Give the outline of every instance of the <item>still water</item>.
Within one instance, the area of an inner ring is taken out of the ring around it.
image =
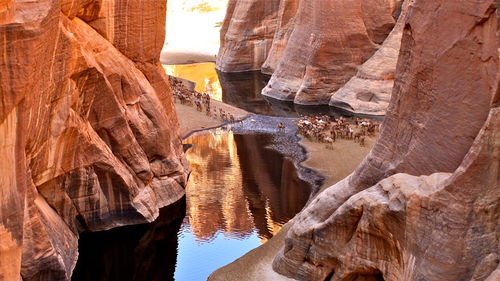
[[[263,96],[261,92],[266,85],[270,78],[259,71],[253,71],[238,73],[225,73],[216,71],[214,62],[206,62],[204,63],[170,65],[163,65],[167,74],[188,80],[194,83],[194,89],[198,92],[209,94],[212,98],[242,109],[255,114],[270,116],[289,117],[294,118],[306,115],[326,114],[336,118],[342,116],[347,117],[354,116],[350,112],[325,105],[323,106],[305,106],[297,105],[292,102],[286,102]],[[382,120],[382,117],[369,117],[378,120]]]
[[[311,185],[299,178],[293,160],[276,151],[268,148],[272,143],[272,136],[264,134],[236,134],[230,131],[219,129],[206,133],[194,135],[184,142],[192,147],[185,153],[193,169],[186,190],[186,201],[162,209],[159,218],[154,223],[120,228],[98,233],[83,233],[80,242],[80,257],[74,273],[73,281],[111,281],[155,281],[164,280],[191,281],[204,280],[216,269],[229,263],[265,242],[278,232],[284,224],[303,208],[311,193]]]

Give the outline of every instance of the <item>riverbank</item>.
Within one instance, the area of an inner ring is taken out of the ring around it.
[[[179,120],[181,136],[185,139],[190,135],[196,132],[213,128],[217,128],[228,122],[213,116],[209,116],[204,113],[199,111],[193,106],[182,104],[176,101],[175,106],[177,115]],[[212,100],[211,103],[212,107],[217,110],[221,109],[225,112],[233,115],[236,120],[241,120],[250,115],[250,113],[219,101]]]
[[[335,143],[332,148],[328,148],[324,143],[318,143],[302,138],[299,144],[303,146],[307,152],[307,159],[301,163],[302,166],[316,171],[324,176],[325,180],[320,188],[320,192],[344,178],[353,171],[370,151],[375,141],[375,137],[367,137],[365,146],[361,146],[357,143],[347,140],[340,140]],[[269,280],[286,281],[293,280],[278,274],[272,270],[272,261],[283,245],[286,234],[293,223],[293,219],[283,227],[280,232],[267,242],[224,267],[220,268],[211,275],[208,280],[212,281],[233,280]],[[177,101],[176,108],[179,119],[182,137],[186,137],[195,132],[222,126],[226,121],[208,116],[203,112],[197,111],[195,107],[181,104]],[[235,119],[240,120],[252,114],[241,109],[216,101],[212,101],[213,106],[234,115]]]

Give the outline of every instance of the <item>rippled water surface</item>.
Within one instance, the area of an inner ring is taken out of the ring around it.
[[[193,170],[186,191],[186,203],[180,203],[163,209],[158,220],[151,224],[125,227],[104,232],[83,234],[80,243],[80,257],[73,280],[127,280],[142,281],[165,280],[192,281],[205,280],[212,271],[233,261],[250,250],[262,244],[279,231],[284,224],[303,208],[311,193],[311,185],[300,179],[292,160],[267,147],[272,144],[272,135],[258,134],[235,134],[229,131],[219,129],[210,132],[193,136],[186,140],[185,144],[193,144],[186,154]]]

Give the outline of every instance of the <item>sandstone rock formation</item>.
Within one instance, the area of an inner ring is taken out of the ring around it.
[[[69,280],[76,261],[78,232],[85,230],[102,230],[121,225],[151,221],[158,215],[158,209],[181,199],[187,171],[178,134],[178,127],[167,78],[159,63],[159,55],[163,44],[164,34],[165,1],[156,0],[125,1],[73,0],[14,1],[8,0],[0,4],[0,83],[0,170],[0,280]]]
[[[379,115],[385,115],[390,101],[394,83],[395,72],[400,50],[402,34],[407,15],[408,8],[412,0],[405,0],[402,6],[402,11],[394,28],[378,51],[358,69],[357,74],[353,77],[341,88],[333,94],[329,104],[358,114]]]
[[[395,25],[396,20],[395,16],[400,6],[400,1],[394,0],[363,0],[351,1],[342,0],[336,1],[322,0],[318,1],[304,0],[299,3],[294,28],[280,62],[269,83],[262,93],[268,96],[282,100],[293,101],[299,104],[328,104],[332,93],[345,84],[357,72],[357,67],[370,58],[377,50]]]
[[[256,0],[229,0],[226,16],[221,31],[221,44],[216,64],[217,69],[224,72],[239,72],[255,70],[260,70],[262,65],[266,59],[273,40],[276,28],[280,0],[268,0],[264,1]]]
[[[396,73],[395,88],[387,116],[378,141],[371,153],[352,175],[321,193],[297,218],[287,237],[285,247],[275,261],[274,268],[280,273],[302,280],[385,280],[389,281],[458,280],[497,280],[500,273],[500,249],[498,239],[500,231],[500,185],[499,178],[500,136],[498,26],[496,0],[469,1],[415,0],[410,7],[409,16],[404,28],[401,51]]]
[[[279,9],[278,14],[276,30],[275,34],[273,38],[272,44],[266,59],[264,63],[261,68],[262,73],[269,75],[272,75],[276,69],[283,54],[287,44],[290,36],[293,30],[295,22],[295,15],[296,15],[299,3],[299,0],[281,0]]]

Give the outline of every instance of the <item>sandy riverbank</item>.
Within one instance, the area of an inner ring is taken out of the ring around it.
[[[319,172],[325,177],[325,181],[318,194],[327,188],[349,175],[359,164],[369,152],[373,146],[376,137],[367,138],[366,146],[362,147],[358,144],[351,141],[341,140],[336,142],[333,149],[327,149],[325,145],[304,139],[299,143],[305,147],[308,152],[308,159],[301,164]],[[251,251],[237,260],[230,264],[217,270],[209,277],[208,281],[227,281],[231,280],[250,281],[256,280],[277,281],[287,281],[294,280],[278,274],[272,270],[272,263],[274,258],[284,244],[284,240],[287,232],[293,223],[293,219],[284,226],[281,231],[265,244]]]
[[[353,171],[370,151],[375,141],[375,137],[371,137],[366,139],[366,145],[362,147],[359,144],[352,141],[342,140],[338,141],[334,144],[333,149],[327,149],[325,144],[310,141],[306,139],[302,139],[300,143],[307,151],[308,159],[302,163],[302,165],[317,171],[325,177],[325,181],[320,190],[320,192],[344,178]],[[272,261],[278,252],[284,244],[284,239],[288,230],[293,222],[293,220],[284,226],[280,232],[266,243],[250,252],[228,265],[219,269],[212,274],[209,279],[210,281],[235,280],[269,280],[286,281],[293,280],[278,274],[272,270]],[[220,126],[225,122],[217,118],[210,117],[201,112],[197,111],[194,107],[176,103],[176,108],[179,119],[181,130],[181,134],[185,137],[194,132]],[[213,101],[213,106],[222,108],[226,112],[233,114],[237,119],[241,119],[251,114],[245,111],[217,101]]]

